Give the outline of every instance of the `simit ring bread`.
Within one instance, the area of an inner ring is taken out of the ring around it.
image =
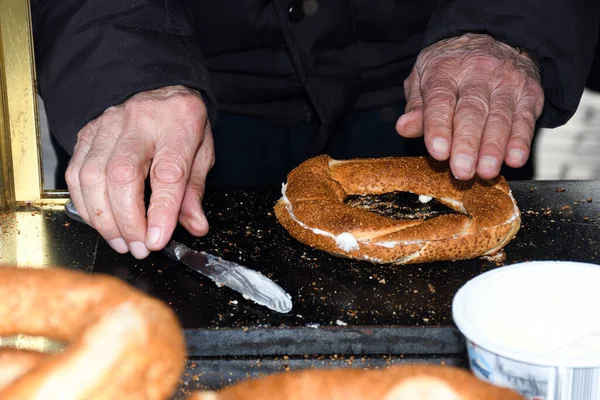
[[[302,243],[337,255],[380,263],[408,264],[447,260],[467,259],[497,253],[514,237],[520,226],[520,212],[505,179],[501,176],[491,182],[477,178],[468,182],[454,179],[446,163],[439,163],[429,158],[419,157],[337,160],[322,155],[306,161],[289,173],[287,183],[283,185],[281,198],[275,206],[276,217],[285,229]],[[456,212],[424,220],[395,220],[343,203],[347,195],[378,195],[393,192],[408,192],[425,196],[425,201],[434,198]]]
[[[59,268],[43,269],[0,267],[0,337],[21,334],[45,337],[66,343],[63,351],[50,354],[12,349],[0,349],[0,399],[137,399],[160,400],[168,398],[174,393],[183,369],[186,352],[182,330],[174,312],[165,304],[144,294],[116,278],[102,275],[94,275]]]
[[[197,392],[187,400],[301,400],[305,399],[320,400],[469,400],[516,400],[523,399],[520,395],[508,389],[496,387],[479,379],[467,372],[453,367],[428,365],[403,365],[377,370],[363,370],[352,368],[329,370],[314,370],[281,374],[241,382],[217,392]]]

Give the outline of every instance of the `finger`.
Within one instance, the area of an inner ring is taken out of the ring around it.
[[[202,208],[202,202],[204,194],[206,177],[209,171],[214,164],[215,159],[212,132],[209,124],[207,124],[202,143],[196,155],[186,190],[179,218],[180,223],[185,227],[187,231],[196,236],[202,236],[206,234],[209,228],[207,220]]]
[[[513,117],[517,99],[515,92],[510,88],[498,88],[492,92],[490,99],[490,110],[485,127],[481,144],[477,166],[477,175],[484,179],[491,179],[496,177],[499,173],[506,154],[507,144],[509,140],[513,123]]]
[[[531,144],[535,131],[536,120],[540,116],[543,109],[544,101],[543,90],[537,85],[534,86],[525,91],[523,96],[517,103],[513,119],[513,124],[511,134],[507,148],[507,153],[505,161],[508,166],[515,168],[521,167],[526,163],[530,153]]]
[[[109,124],[100,128],[82,165],[79,175],[81,187],[81,193],[90,224],[95,228],[114,250],[122,254],[127,253],[129,249],[125,241],[121,236],[113,215],[108,195],[106,177],[107,165],[114,148],[120,128],[117,124]]]
[[[407,104],[405,110],[405,114],[400,117],[396,124],[396,131],[402,136],[408,138],[415,138],[423,135],[423,99],[421,94],[420,81],[420,77],[417,70],[415,68],[410,76],[405,80],[404,84],[405,96],[407,100]]]
[[[507,147],[507,152],[505,160],[506,164],[511,167],[516,168],[522,167],[526,162],[529,156],[532,139],[534,134],[536,118],[534,109],[530,106],[525,106],[517,104],[514,115],[511,135]]]
[[[148,249],[153,250],[159,250],[167,244],[176,226],[183,199],[195,154],[199,144],[201,134],[197,131],[179,128],[159,137],[157,143],[156,154],[153,161],[150,173],[150,179],[152,191],[147,217],[148,229],[145,242]]]
[[[456,83],[453,77],[439,70],[435,70],[423,77],[422,84],[422,90],[424,103],[423,108],[423,123],[425,142],[428,150],[432,157],[441,161],[448,159],[450,152],[450,145],[452,141],[452,122],[456,105],[457,89]]]
[[[477,79],[472,79],[459,86],[458,97],[454,114],[453,123],[452,146],[450,160],[450,166],[454,175],[458,179],[468,180],[474,177],[476,170],[476,160],[477,162],[482,137],[489,111],[489,103],[492,89],[490,83]]]
[[[144,199],[144,182],[147,175],[153,150],[149,145],[148,133],[139,126],[128,121],[125,125],[107,166],[107,186],[111,209],[121,236],[127,244],[132,255],[139,259],[145,258],[149,253],[145,243],[147,228]]]
[[[80,131],[74,150],[73,155],[65,172],[65,177],[70,197],[76,208],[80,216],[88,223],[90,223],[90,219],[85,206],[81,192],[79,177],[79,172],[86,156],[89,151],[94,134],[92,128],[88,125]]]

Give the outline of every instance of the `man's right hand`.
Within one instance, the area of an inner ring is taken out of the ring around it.
[[[208,122],[205,104],[197,93],[182,86],[170,86],[151,91],[138,93],[122,104],[108,109],[99,117],[86,125],[79,133],[72,159],[66,172],[66,178],[71,198],[83,219],[97,230],[118,253],[130,252],[138,259],[146,258],[150,250],[160,250],[168,243],[178,221],[193,235],[202,236],[208,232],[208,223],[201,207],[206,176],[215,161],[212,133]],[[144,200],[144,182],[149,173],[152,192],[149,206],[146,212]]]

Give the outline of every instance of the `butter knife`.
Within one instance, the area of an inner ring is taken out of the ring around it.
[[[226,286],[242,294],[245,299],[251,300],[258,304],[280,313],[288,313],[292,308],[291,296],[278,285],[267,277],[249,268],[207,253],[193,250],[183,244],[171,239],[161,253],[179,262],[214,281],[219,287]],[[65,211],[68,217],[78,222],[87,224],[79,214],[71,200],[65,204]]]

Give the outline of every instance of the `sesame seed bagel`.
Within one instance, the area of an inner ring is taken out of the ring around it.
[[[184,335],[176,315],[168,305],[147,295],[115,277],[60,268],[23,268],[0,265],[0,336],[29,335],[49,338],[65,344],[61,352],[43,353],[0,347],[0,399],[48,399],[75,400],[134,399],[163,400],[171,397],[175,391],[184,367],[186,352]]]
[[[320,400],[473,400],[523,400],[521,396],[512,390],[494,386],[487,382],[482,381],[466,371],[454,367],[430,365],[402,365],[376,370],[363,370],[356,368],[346,368],[327,370],[311,370],[288,373],[281,373],[261,378],[242,381],[216,392],[205,391],[193,394],[188,400],[253,400],[274,399],[297,400],[309,399]]]
[[[275,213],[278,220],[291,235],[304,244],[336,255],[379,263],[407,264],[449,260],[467,259],[498,252],[514,237],[520,226],[520,212],[504,177],[491,180],[474,179],[470,181],[460,181],[454,178],[447,164],[425,157],[383,158],[338,160],[322,155],[306,161],[289,173],[287,183],[283,185],[281,199],[275,204]],[[456,212],[424,220],[397,220],[345,204],[344,199],[349,195],[378,195],[393,192],[408,192],[433,198]]]

